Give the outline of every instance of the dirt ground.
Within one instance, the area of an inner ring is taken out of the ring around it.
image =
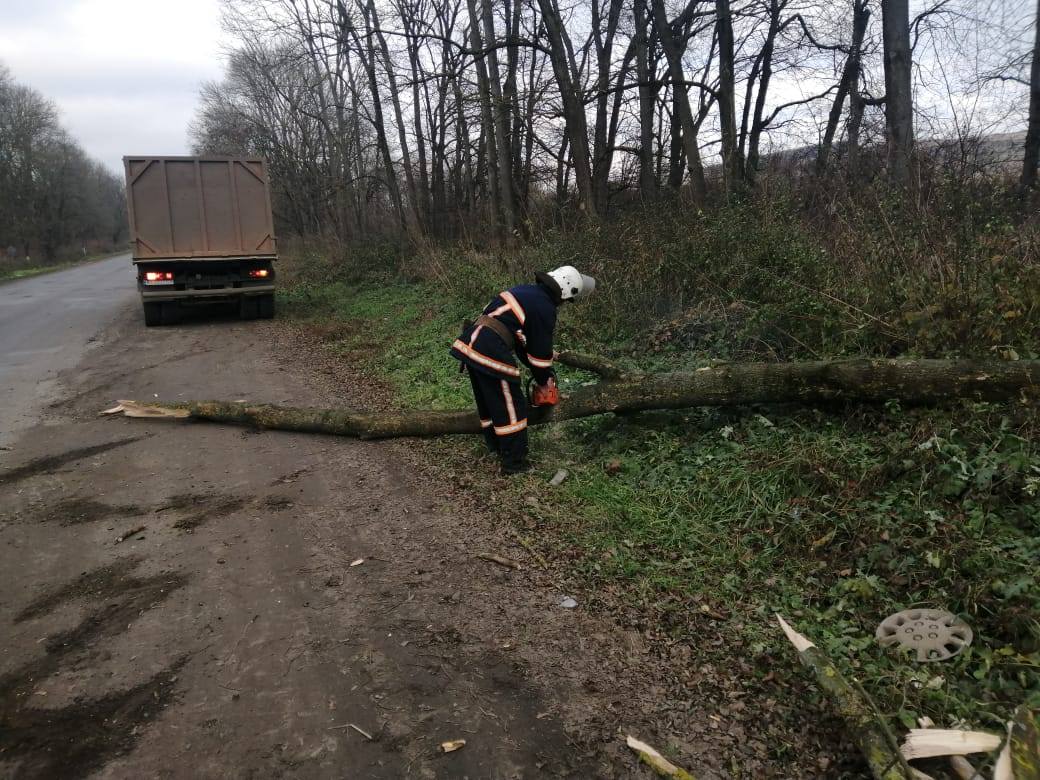
[[[391,778],[650,777],[623,745],[624,733],[665,738],[644,706],[631,706],[640,664],[652,661],[644,640],[578,609],[563,609],[554,579],[531,564],[520,545],[504,548],[511,507],[482,508],[464,494],[423,472],[407,446],[193,424],[97,418],[115,398],[166,399],[205,397],[316,405],[363,405],[364,393],[345,371],[315,370],[283,323],[200,318],[175,328],[145,329],[136,310],[127,310],[97,339],[81,365],[59,377],[62,397],[7,451],[0,453],[0,775],[7,777],[314,777]],[[699,777],[730,776],[729,767],[714,766],[710,743],[681,728],[666,732],[671,746],[703,763],[689,767]],[[523,561],[519,572],[476,557],[489,552]],[[748,739],[720,723],[713,731],[727,740]],[[462,738],[466,746],[445,755],[440,743]],[[690,721],[708,723],[705,713],[690,712]]]

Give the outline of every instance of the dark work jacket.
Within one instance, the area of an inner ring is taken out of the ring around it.
[[[451,353],[454,358],[479,371],[513,382],[519,382],[520,372],[515,357],[529,367],[538,384],[545,384],[553,375],[553,335],[556,322],[557,306],[548,290],[539,284],[525,284],[513,287],[497,295],[482,312],[486,315],[494,317],[515,334],[515,355],[498,334],[488,327],[472,326],[465,328],[452,345]]]

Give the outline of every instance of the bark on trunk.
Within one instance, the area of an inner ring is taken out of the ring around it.
[[[607,7],[606,26],[604,31],[601,16],[600,0],[594,0],[592,7],[593,32],[592,37],[595,46],[597,67],[595,115],[593,134],[593,194],[598,214],[606,215],[609,198],[609,179],[613,158],[613,144],[610,138],[610,123],[608,116],[613,58],[613,47],[622,8],[622,0],[610,0]],[[623,64],[617,77],[619,84],[619,97],[627,66]]]
[[[808,403],[842,400],[877,402],[896,399],[915,404],[953,399],[1004,400],[1040,394],[1040,361],[993,362],[975,361],[863,359],[793,363],[759,363],[727,364],[691,372],[648,374],[630,373],[606,361],[575,353],[563,353],[559,358],[564,364],[599,374],[604,381],[576,390],[553,408],[532,409],[530,424],[539,425],[602,414],[709,406],[791,402]],[[257,427],[348,436],[365,439],[481,433],[479,421],[472,411],[411,411],[371,413],[339,409],[299,409],[244,402],[197,401],[166,404],[141,404],[142,409],[179,410],[176,416]]]
[[[1036,26],[1034,48],[1032,54],[1032,59],[1030,81],[1030,95],[1028,125],[1024,148],[1023,168],[1021,178],[1021,185],[1024,190],[1034,188],[1037,183],[1037,171],[1040,160],[1040,0],[1038,0],[1035,21]]]
[[[882,15],[885,83],[886,87],[886,118],[889,176],[896,185],[905,186],[911,182],[911,166],[914,140],[913,127],[913,105],[911,75],[912,60],[911,56],[908,0],[882,0]]]
[[[633,7],[635,29],[636,71],[638,84],[640,140],[639,153],[639,184],[640,194],[643,199],[653,199],[656,195],[656,187],[657,181],[654,168],[654,133],[656,84],[653,82],[649,64],[650,35],[646,8],[644,0],[634,0]]]
[[[735,78],[734,45],[731,11],[729,0],[716,0],[716,24],[719,49],[719,81],[718,94],[721,140],[721,149],[724,183],[728,193],[740,186],[743,166],[737,145],[735,103]]]
[[[491,4],[491,0],[481,0],[481,20],[485,44],[489,49],[486,56],[487,60],[488,80],[493,101],[496,147],[496,159],[499,181],[499,198],[506,244],[515,242],[517,224],[515,198],[515,188],[513,180],[513,163],[511,153],[512,143],[510,139],[510,105],[503,91],[497,49],[493,47],[497,43]]]
[[[744,183],[753,184],[757,173],[761,135],[767,123],[763,118],[766,100],[771,80],[776,39],[781,27],[780,16],[786,4],[776,0],[770,0],[769,11],[769,25],[766,39],[761,54],[760,74],[754,112],[749,131],[748,153],[744,167]],[[740,158],[742,152],[738,149],[738,162],[743,162]]]
[[[414,8],[405,13],[402,6],[402,17],[408,37],[407,52],[412,81],[412,101],[413,127],[418,161],[417,210],[425,230],[429,232],[431,227],[430,220],[431,215],[429,169],[427,159],[426,140],[423,129],[422,108],[424,104],[420,90],[428,89],[428,80],[420,77],[420,51],[418,31],[419,26],[412,15]],[[432,143],[434,138],[433,133],[434,128],[431,122],[427,127]],[[425,105],[429,108],[429,95],[425,94]]]
[[[491,102],[487,64],[484,57],[474,55],[474,62],[479,96],[481,120],[482,143],[479,149],[486,160],[487,168],[487,179],[493,217],[499,233],[504,231],[501,198],[501,191],[497,159],[497,142]],[[470,18],[470,39],[473,50],[479,53],[483,48],[481,25],[481,18],[478,12],[475,0],[467,0],[467,7]]]

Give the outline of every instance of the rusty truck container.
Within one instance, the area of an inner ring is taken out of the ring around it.
[[[271,210],[270,187],[265,162],[259,158],[130,156],[124,157],[130,235],[147,325],[169,324],[178,320],[184,305],[232,300],[238,303],[242,318],[273,316],[274,270],[277,248]]]

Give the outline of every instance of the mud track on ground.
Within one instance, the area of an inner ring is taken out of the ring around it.
[[[88,613],[74,628],[48,636],[43,642],[44,654],[0,678],[0,760],[17,762],[19,778],[83,777],[116,755],[131,750],[138,738],[141,726],[174,700],[178,672],[189,658],[185,654],[167,668],[131,688],[53,708],[34,706],[43,699],[35,695],[39,684],[63,672],[73,671],[91,660],[95,643],[126,632],[140,615],[156,607],[187,583],[187,579],[176,571],[142,578],[129,575],[142,561],[133,556],[87,573],[38,597],[16,616],[16,623],[37,618],[70,601],[110,602]]]
[[[71,463],[113,450],[142,440],[148,436],[135,436],[104,443],[72,449],[59,454],[43,456],[11,470],[0,472],[0,485],[9,485],[39,475],[49,474]]]
[[[73,498],[61,502],[51,507],[46,507],[35,516],[39,522],[55,522],[64,527],[84,523],[89,523],[116,517],[129,517],[139,515],[146,511],[136,505],[113,505],[85,498]]]

